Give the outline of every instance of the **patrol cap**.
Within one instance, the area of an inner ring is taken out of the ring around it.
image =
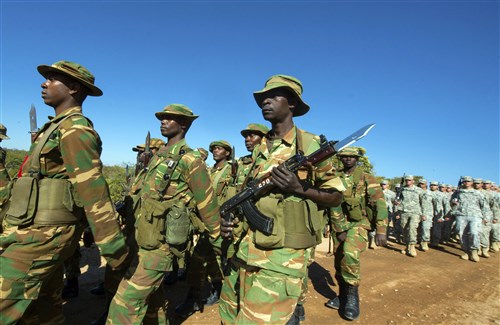
[[[151,138],[150,141],[150,148],[153,149],[158,149],[165,145],[165,142],[162,140],[158,138]],[[140,144],[142,145],[137,145],[136,147],[132,148],[133,151],[138,152],[143,152],[145,149],[145,144]]]
[[[250,125],[249,123],[246,129],[244,129],[240,132],[242,136],[245,136],[246,133],[260,133],[262,137],[263,136],[268,133],[269,129],[268,127],[262,124],[255,123],[251,123]]]
[[[7,135],[7,128],[2,124],[0,124],[0,139],[5,140],[10,139]]]
[[[94,85],[95,79],[94,75],[87,69],[80,64],[68,61],[62,60],[57,62],[56,62],[49,66],[47,65],[40,65],[36,68],[40,74],[46,78],[47,74],[51,72],[63,74],[72,78],[76,80],[81,83],[89,89],[89,96],[100,96],[104,93],[99,88]]]
[[[433,185],[437,186],[440,185],[437,181],[431,181],[430,183],[431,187]]]
[[[411,175],[406,175],[404,179],[407,180],[414,180],[414,177]]]
[[[222,140],[217,140],[219,141],[214,141],[210,143],[209,147],[209,151],[212,152],[213,152],[214,147],[217,146],[223,147],[225,149],[230,152],[232,152],[232,148],[228,141]]]
[[[253,93],[255,99],[258,106],[261,107],[264,98],[266,93],[274,89],[281,88],[287,88],[298,100],[298,104],[293,113],[293,116],[301,116],[305,114],[309,111],[310,107],[302,100],[302,96],[303,88],[301,82],[297,78],[290,76],[280,74],[272,76],[266,81],[264,89],[257,91]]]
[[[383,180],[379,183],[382,185],[388,185],[388,181],[387,180]]]
[[[191,109],[190,110],[187,106],[180,104],[171,104],[169,105],[164,107],[162,111],[158,112],[155,113],[155,116],[160,120],[164,119],[164,118],[169,116],[176,117],[181,117],[186,118],[191,121],[192,121],[199,117],[198,115],[194,115]]]
[[[427,180],[423,178],[419,180],[418,183],[419,184],[427,184]]]
[[[474,178],[473,181],[473,183],[478,184],[483,183],[483,180],[480,178]]]
[[[463,182],[472,182],[473,180],[473,178],[469,176],[463,176],[461,180]]]
[[[348,147],[343,149],[336,155],[341,156],[347,156],[360,157],[364,155],[365,151],[363,148],[357,147]]]
[[[492,181],[490,180],[485,180],[484,179],[483,184],[492,184]]]

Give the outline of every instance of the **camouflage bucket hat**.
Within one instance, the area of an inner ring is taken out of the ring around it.
[[[364,149],[357,147],[347,147],[340,151],[337,155],[340,156],[347,156],[360,157],[364,155]]]
[[[219,141],[214,141],[210,143],[209,147],[209,151],[212,152],[213,152],[213,148],[216,146],[218,146],[222,147],[231,153],[232,152],[232,148],[229,142],[228,142],[224,140],[217,140]]]
[[[191,109],[190,110],[187,106],[180,104],[171,104],[165,107],[164,107],[162,111],[158,112],[155,113],[155,116],[160,120],[168,116],[177,117],[181,117],[186,118],[191,121],[193,121],[200,116],[194,115]]]
[[[208,157],[208,151],[206,149],[202,148],[197,148],[198,152],[199,151],[202,158],[202,159],[206,160]]]
[[[46,77],[48,73],[52,72],[56,73],[60,73],[70,77],[76,80],[81,83],[89,89],[89,96],[101,96],[103,93],[99,88],[94,85],[95,79],[94,75],[88,70],[84,67],[79,64],[72,62],[63,60],[55,63],[50,66],[46,65],[39,65],[37,68],[38,72],[43,76]]]
[[[472,177],[468,176],[463,176],[461,180],[463,182],[467,182],[465,181],[470,182],[474,181],[473,180]],[[449,188],[449,185],[448,186]]]
[[[162,140],[158,138],[151,138],[150,141],[150,148],[153,149],[159,149],[165,145],[165,142]],[[133,151],[138,152],[143,152],[145,149],[145,144],[140,144],[142,145],[137,145],[136,147],[132,148]]]
[[[248,124],[247,128],[242,130],[241,132],[240,132],[242,136],[245,136],[246,133],[260,133],[262,137],[263,136],[269,132],[269,128],[266,126],[262,124],[254,123],[250,123],[252,124]]]
[[[297,79],[291,76],[283,75],[274,75],[267,80],[264,89],[254,92],[253,94],[258,106],[261,107],[264,98],[266,93],[271,90],[278,88],[286,88],[290,90],[293,95],[298,99],[298,104],[296,108],[293,113],[293,116],[301,116],[305,114],[309,111],[310,107],[303,101],[301,95],[302,95],[303,89],[301,82]]]
[[[2,124],[0,124],[0,139],[5,140],[10,139],[7,135],[7,128]]]

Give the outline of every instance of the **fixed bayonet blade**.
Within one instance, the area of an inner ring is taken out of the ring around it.
[[[145,142],[145,148],[144,152],[149,154],[150,152],[150,132],[148,131]]]
[[[37,123],[36,109],[34,105],[32,104],[29,112],[30,124],[30,133],[36,133],[38,132]]]
[[[355,142],[366,136],[369,132],[375,125],[376,124],[372,123],[360,129],[344,139],[336,143],[334,146],[335,151],[338,152],[354,143]]]

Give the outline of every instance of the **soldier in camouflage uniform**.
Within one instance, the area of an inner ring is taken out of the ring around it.
[[[181,252],[187,248],[193,217],[196,218],[195,213],[201,217],[212,242],[219,234],[219,207],[206,166],[198,151],[192,149],[186,144],[185,136],[193,121],[198,117],[186,106],[179,104],[170,104],[154,115],[161,121],[160,130],[163,136],[168,138],[167,144],[158,151],[149,162],[148,167],[139,173],[138,178],[142,177],[141,188],[132,187],[136,220],[136,240],[139,247],[138,256],[138,263],[136,267],[130,267],[129,272],[120,283],[109,310],[107,324],[142,324],[148,306],[152,308],[158,318],[157,322],[163,324],[167,323],[165,297],[163,293],[162,282],[165,275],[172,270],[172,264],[175,254],[174,250]]]
[[[488,258],[490,257],[489,253],[490,245],[490,235],[492,228],[493,216],[493,212],[491,208],[492,206],[490,201],[491,199],[488,192],[484,190],[483,185],[483,180],[479,178],[473,178],[473,188],[483,194],[484,198],[489,210],[488,218],[490,222],[483,224],[480,233],[480,248],[478,251],[478,255],[481,257]]]
[[[417,234],[418,226],[424,215],[424,191],[418,187],[414,185],[414,177],[408,174],[405,178],[405,185],[402,190],[401,201],[395,201],[400,219],[406,249],[402,250],[401,253],[414,257],[417,255],[415,248],[417,241]]]
[[[212,248],[206,233],[201,233],[194,249],[193,254],[190,260],[190,267],[187,273],[187,280],[189,287],[189,291],[185,301],[176,307],[175,311],[177,315],[186,318],[196,311],[203,310],[203,305],[210,306],[218,302],[219,300],[223,277],[220,260],[216,255]],[[229,188],[233,185],[232,166],[231,161],[232,147],[227,141],[223,140],[210,142],[209,151],[212,153],[215,163],[213,167],[209,169],[210,178],[218,200],[219,204],[223,203],[226,199]],[[210,283],[210,294],[208,298],[201,299],[208,279]]]
[[[492,213],[491,232],[488,234],[484,233],[485,236],[489,236],[489,239],[491,243],[490,248],[490,252],[494,253],[499,251],[500,235],[500,194],[492,190],[492,182],[489,180],[485,180],[483,183],[483,193],[489,206]]]
[[[357,147],[349,147],[341,151],[338,155],[343,165],[343,169],[335,174],[343,179],[347,189],[344,193],[344,198],[340,210],[332,213],[332,227],[336,234],[333,238],[334,243],[335,269],[335,276],[340,288],[340,294],[327,302],[326,306],[335,309],[339,309],[342,316],[349,320],[356,320],[360,315],[358,289],[360,283],[360,254],[365,251],[368,245],[368,231],[376,229],[375,241],[378,246],[385,246],[387,242],[387,228],[388,212],[383,191],[375,177],[365,172],[361,168],[357,168],[358,159],[364,155],[364,151]]]
[[[380,183],[380,184],[384,194],[384,198],[386,202],[388,213],[388,226],[387,237],[388,237],[390,233],[394,233],[395,224],[394,215],[394,202],[396,195],[395,191],[390,190],[388,181],[384,180]]]
[[[262,139],[267,133],[270,129],[268,127],[262,124],[255,123],[251,123],[244,129],[240,132],[243,137],[245,142],[245,146],[247,150],[251,154],[241,157],[238,161],[237,178],[236,182],[238,186],[242,186],[247,177],[252,166],[253,161],[252,156],[253,149],[261,143]]]
[[[444,221],[443,220],[442,230],[439,243],[447,244],[450,241],[451,237],[452,230],[454,222],[454,218],[452,214],[452,209],[450,204],[451,198],[451,194],[448,190],[448,185],[440,183],[439,186],[439,191],[442,193]]]
[[[421,250],[425,252],[429,250],[429,243],[431,239],[431,231],[433,220],[433,210],[434,212],[433,203],[433,195],[427,187],[427,179],[421,179],[418,181],[418,185],[424,192],[424,196],[422,204],[423,210],[422,220],[420,224],[420,246]]]
[[[64,324],[64,317],[62,311],[63,263],[74,251],[82,233],[84,222],[88,222],[101,253],[113,267],[119,267],[127,255],[127,248],[117,222],[117,215],[110,198],[107,184],[102,174],[101,151],[101,140],[88,119],[82,115],[82,105],[87,95],[100,96],[103,92],[94,85],[94,77],[86,68],[73,62],[59,61],[50,66],[44,65],[38,66],[38,71],[47,79],[41,84],[44,103],[54,108],[55,114],[37,133],[29,151],[29,157],[21,167],[20,176],[13,185],[10,206],[4,221],[4,226],[14,229],[6,236],[0,236],[0,246],[5,247],[5,251],[0,257],[0,309],[2,313],[2,324],[15,324],[21,319],[33,317],[32,323]]]
[[[439,248],[439,244],[441,239],[446,212],[447,212],[445,200],[447,200],[447,196],[440,192],[438,188],[439,184],[437,181],[430,181],[430,192],[432,197],[433,211],[433,219],[431,241],[429,246],[435,248]]]
[[[332,166],[330,161],[325,161],[315,166],[306,166],[295,174],[286,169],[280,164],[300,151],[307,156],[319,148],[319,137],[299,129],[294,125],[293,117],[304,115],[310,107],[302,101],[302,85],[296,78],[283,75],[275,75],[268,79],[263,90],[255,92],[254,96],[265,120],[271,122],[272,128],[253,151],[252,157],[255,163],[250,173],[254,179],[270,174],[271,180],[276,187],[267,194],[257,199],[256,206],[260,212],[274,219],[274,227],[272,235],[266,235],[249,224],[245,217],[242,234],[235,243],[236,252],[230,261],[230,273],[225,276],[219,307],[222,323],[227,324],[282,323],[297,324],[301,321],[294,312],[300,295],[312,249],[321,240],[322,216],[317,210],[317,203],[326,206],[339,206],[344,188],[340,180],[331,174]],[[222,220],[221,232],[226,236],[230,236],[235,227],[235,221]],[[310,224],[312,229],[306,230],[306,224]]]
[[[473,180],[469,175],[462,177],[462,188],[453,193],[451,203],[455,207],[454,214],[456,218],[457,227],[460,237],[462,250],[466,253],[460,257],[465,260],[470,260],[475,262],[479,262],[478,250],[480,249],[480,235],[482,226],[491,222],[490,218],[491,212],[483,194],[479,191],[473,188]]]
[[[0,146],[0,234],[2,231],[1,223],[3,214],[2,211],[9,198],[9,184],[11,180],[7,170],[5,166],[6,156],[6,151]],[[4,140],[11,139],[7,135],[7,128],[2,124],[0,124],[0,144]]]

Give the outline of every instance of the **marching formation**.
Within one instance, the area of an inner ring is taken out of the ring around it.
[[[327,233],[333,241],[335,276],[339,289],[338,295],[325,302],[326,307],[339,310],[340,315],[347,320],[359,319],[360,256],[364,250],[386,245],[390,235],[407,247],[401,252],[415,258],[417,243],[424,252],[449,241],[460,241],[465,254],[461,258],[476,262],[499,249],[500,235],[498,225],[500,198],[496,185],[491,182],[464,176],[455,192],[445,184],[431,182],[429,191],[426,180],[405,175],[394,193],[387,183],[360,169],[358,160],[367,153],[361,147],[348,147],[353,141],[328,142],[323,138],[298,128],[294,122],[295,117],[304,115],[311,109],[302,97],[303,87],[298,79],[285,75],[273,75],[265,83],[264,88],[253,93],[257,105],[271,128],[259,123],[250,123],[241,133],[249,154],[236,160],[233,145],[224,140],[211,141],[208,150],[189,147],[187,133],[199,117],[186,105],[173,103],[154,113],[164,140],[147,137],[146,142],[131,149],[138,154],[135,172],[127,175],[127,188],[122,202],[112,202],[102,170],[100,137],[82,110],[86,96],[102,96],[93,76],[84,66],[68,61],[60,61],[50,65],[41,65],[37,69],[45,79],[41,86],[43,102],[54,109],[54,117],[33,134],[31,148],[16,177],[11,181],[5,167],[5,151],[1,149],[0,186],[2,229],[0,236],[0,316],[2,324],[34,323],[64,324],[63,300],[78,295],[79,243],[83,233],[84,245],[96,244],[107,263],[103,282],[91,292],[106,296],[106,311],[91,324],[168,324],[164,286],[183,278],[189,285],[186,300],[175,308],[176,316],[186,318],[207,306],[218,304],[222,324],[298,324],[306,318],[304,306],[309,266],[313,261],[315,248]],[[347,138],[358,140],[371,129],[370,125]],[[0,124],[0,141],[8,139],[6,128]],[[332,160],[336,154],[343,167],[336,170]],[[205,161],[210,153],[215,163],[209,167]]]

